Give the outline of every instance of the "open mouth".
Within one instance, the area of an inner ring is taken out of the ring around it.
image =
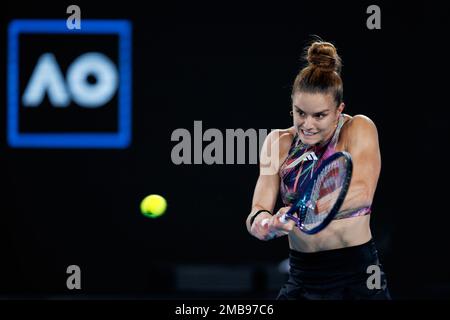
[[[304,136],[309,137],[316,135],[318,132],[315,132],[305,131],[301,129],[300,131],[301,131]]]

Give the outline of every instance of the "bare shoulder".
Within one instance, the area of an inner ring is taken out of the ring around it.
[[[295,131],[294,127],[290,127],[292,128],[282,129],[276,129],[271,131],[268,135],[266,139],[266,142],[270,142],[271,144],[276,143],[278,143],[280,148],[280,152],[285,149],[290,147],[291,144],[295,136]]]
[[[368,117],[364,115],[359,114],[352,117],[351,116],[345,115],[347,118],[345,123],[342,129],[342,137],[345,142],[347,146],[353,143],[358,140],[360,141],[364,140],[366,141],[374,139],[378,140],[378,135],[376,126],[374,122]]]
[[[274,166],[273,171],[277,173],[282,162],[283,163],[287,156],[291,145],[296,133],[295,132],[295,127],[284,129],[276,129],[271,131],[267,136],[264,142],[261,152],[261,163],[269,161]],[[276,150],[277,152],[272,152]]]
[[[344,114],[345,120],[345,122],[342,129],[343,132],[350,133],[353,135],[356,134],[360,134],[366,132],[368,133],[372,131],[372,132],[377,130],[376,127],[375,123],[368,117],[364,115],[359,114],[354,116],[350,116],[346,114]]]
[[[351,117],[349,125],[355,129],[368,128],[376,129],[375,123],[368,117],[364,115],[359,114],[352,117]]]

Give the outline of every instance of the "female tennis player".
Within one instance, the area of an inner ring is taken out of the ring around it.
[[[247,218],[246,225],[250,234],[259,239],[267,241],[275,237],[288,236],[290,249],[289,254],[290,271],[288,280],[279,293],[277,299],[390,299],[385,277],[370,230],[370,220],[371,206],[381,168],[381,159],[376,126],[369,118],[363,115],[351,116],[343,113],[345,105],[343,101],[343,83],[340,75],[341,61],[333,44],[316,39],[307,49],[306,59],[308,63],[299,73],[294,82],[292,92],[292,105],[293,127],[272,131],[267,137],[261,150],[260,173],[254,192],[251,212]],[[344,151],[350,153],[353,164],[353,170],[347,194],[338,213],[327,227],[315,234],[307,234],[296,227],[294,221],[280,219],[302,194],[302,190],[322,161],[337,151]],[[285,206],[274,212],[274,208],[279,192]]]

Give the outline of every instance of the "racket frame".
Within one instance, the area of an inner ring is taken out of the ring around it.
[[[286,212],[285,217],[287,219],[293,220],[298,228],[303,232],[307,234],[316,234],[325,228],[333,219],[339,211],[347,193],[350,183],[352,175],[353,167],[351,156],[348,152],[340,151],[333,154],[323,161],[323,162],[315,172],[312,178],[307,185],[303,194],[291,208]],[[306,229],[303,224],[307,210],[307,203],[310,197],[316,181],[318,177],[324,168],[325,167],[340,157],[344,157],[347,161],[345,162],[347,167],[347,174],[344,178],[344,182],[336,202],[325,219],[317,226],[311,229]],[[294,212],[298,214],[298,218],[294,216]]]

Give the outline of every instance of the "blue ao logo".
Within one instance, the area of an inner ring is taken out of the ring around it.
[[[52,148],[125,148],[130,144],[131,138],[131,24],[126,20],[83,20],[83,29],[67,29],[66,20],[15,20],[10,23],[8,33],[8,101],[7,134],[8,142],[11,147]]]

